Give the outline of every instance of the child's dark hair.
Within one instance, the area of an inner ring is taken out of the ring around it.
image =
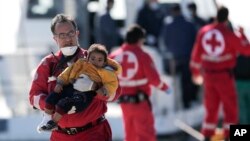
[[[100,53],[104,55],[104,59],[105,63],[107,60],[108,52],[105,46],[101,44],[92,44],[87,51],[88,53],[88,60],[90,55],[90,54],[94,52]]]

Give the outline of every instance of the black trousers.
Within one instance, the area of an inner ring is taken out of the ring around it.
[[[171,69],[174,69],[175,73],[179,75],[180,75],[181,83],[182,97],[183,107],[186,109],[190,108],[193,101],[198,101],[198,92],[200,87],[198,85],[194,84],[192,80],[192,76],[191,72],[189,68],[189,58],[177,58],[179,59],[175,59],[175,63],[174,66],[170,66],[169,63],[170,60],[165,60],[165,64],[164,68],[166,73],[171,75]],[[175,68],[170,68],[173,67]]]
[[[87,108],[91,103],[96,94],[96,92],[94,91],[81,92],[77,91],[74,89],[72,84],[70,84],[63,87],[63,91],[61,93],[57,93],[53,92],[47,97],[46,102],[49,105],[54,105],[60,109],[64,111],[64,113],[68,113],[72,108],[74,105],[75,109],[75,113],[80,112]]]

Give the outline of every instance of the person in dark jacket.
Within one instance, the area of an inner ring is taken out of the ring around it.
[[[117,27],[115,20],[111,17],[110,12],[113,7],[114,3],[114,0],[107,0],[106,12],[103,14],[96,17],[95,26],[96,30],[95,32],[96,42],[100,43],[106,46],[106,47],[109,53],[110,52],[112,48],[119,45],[119,41],[120,37],[118,25]]]
[[[196,30],[198,30],[203,26],[207,24],[208,23],[197,15],[197,7],[195,3],[193,2],[191,3],[189,3],[188,6],[188,10],[190,11],[191,15],[191,22],[193,22],[195,24],[196,28]]]
[[[198,86],[193,83],[191,78],[191,74],[189,68],[189,62],[193,45],[195,40],[196,35],[196,31],[195,26],[194,24],[186,20],[182,14],[181,15],[181,10],[180,5],[177,4],[172,7],[171,11],[172,17],[167,17],[168,19],[163,27],[162,32],[162,37],[164,44],[164,46],[169,53],[170,53],[173,58],[171,60],[175,62],[174,66],[170,66],[174,68],[169,68],[168,64],[165,64],[167,70],[166,70],[169,74],[169,69],[174,70],[181,78],[181,84],[182,96],[183,106],[186,110],[187,109],[191,107],[193,102],[196,102],[196,96],[198,92]]]
[[[136,23],[142,27],[146,30],[146,37],[145,44],[150,46],[158,48],[158,39],[162,25],[163,21],[164,15],[163,11],[161,10],[158,2],[156,1],[158,0],[147,0],[142,8],[143,9],[140,9],[137,16]]]

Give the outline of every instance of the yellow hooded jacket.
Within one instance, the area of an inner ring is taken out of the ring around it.
[[[107,65],[111,67],[114,70],[110,70],[103,68],[96,68],[93,64],[89,63],[86,59],[80,58],[82,59],[78,59],[73,65],[68,67],[58,76],[57,81],[61,84],[66,85],[68,84],[79,77],[81,74],[85,74],[86,75],[93,81],[97,83],[102,83],[107,90],[107,95],[111,98],[115,96],[116,89],[118,88],[118,80],[117,75],[121,73],[122,69],[121,65],[119,63],[112,59],[108,58],[107,61]]]

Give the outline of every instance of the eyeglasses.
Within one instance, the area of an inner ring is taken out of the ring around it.
[[[68,37],[72,38],[73,37],[76,35],[76,31],[73,30],[67,33],[65,33],[53,34],[59,37],[61,39],[66,39]]]

